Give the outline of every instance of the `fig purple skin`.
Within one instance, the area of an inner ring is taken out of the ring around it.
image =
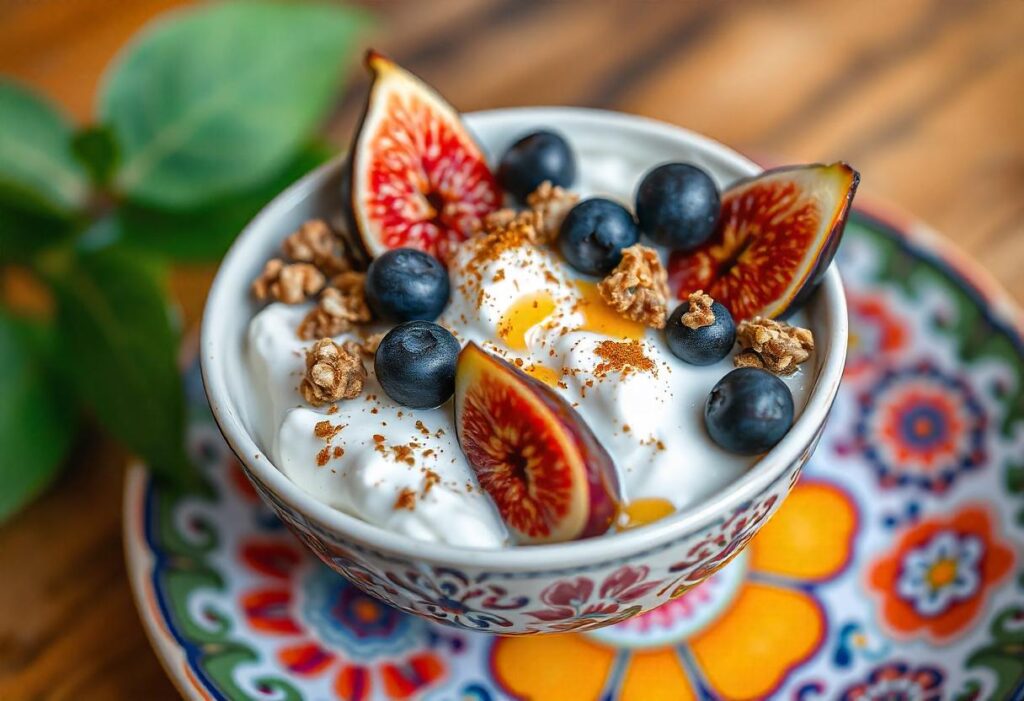
[[[614,462],[581,417],[551,388],[470,342],[463,350],[457,368],[454,406],[458,440],[483,489],[489,494],[509,529],[521,543],[553,543],[592,537],[606,533],[619,510],[620,491]]]
[[[590,500],[590,516],[579,537],[586,538],[602,535],[608,530],[618,511],[620,501],[617,495],[621,493],[616,469],[612,459],[577,412],[565,403],[563,399],[544,383],[511,367],[536,393],[538,397],[560,421],[564,431],[571,434],[585,457],[587,484]]]
[[[698,290],[702,290],[727,307],[737,322],[754,317],[785,318],[805,303],[821,280],[838,248],[859,179],[858,173],[844,163],[840,162],[827,166],[817,164],[774,169],[736,183],[723,194],[722,211],[716,231],[703,245],[691,251],[676,251],[671,255],[668,268],[671,285],[681,299]]]
[[[801,309],[817,289],[835,256],[841,243],[847,221],[860,180],[860,173],[850,168],[852,175],[852,181],[843,202],[840,213],[834,221],[826,243],[823,247],[816,264],[808,276],[808,282],[803,286],[777,318],[784,320]],[[850,167],[843,162],[843,166]]]

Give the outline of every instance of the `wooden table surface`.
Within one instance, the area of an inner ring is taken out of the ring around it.
[[[709,135],[754,157],[773,162],[848,160],[862,173],[861,196],[893,204],[920,217],[976,258],[1020,301],[1024,299],[1024,4],[1021,0],[700,1],[648,0],[443,0],[365,0],[381,18],[372,42],[434,84],[463,110],[515,105],[560,104],[613,108],[665,120]],[[124,455],[96,435],[81,439],[64,479],[42,499],[0,529],[0,699],[162,699],[176,696],[148,645],[131,600],[122,557],[120,508]],[[0,0],[0,73],[26,81],[56,99],[80,122],[90,120],[97,77],[114,52],[148,19],[179,2],[172,0]],[[198,266],[176,270],[173,285],[191,326],[197,321],[212,269]],[[339,147],[348,140],[366,83],[360,75],[335,111],[327,132]]]

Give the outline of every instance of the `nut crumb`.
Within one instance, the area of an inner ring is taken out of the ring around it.
[[[476,234],[483,236],[500,236],[507,231],[512,231],[517,239],[532,244],[536,244],[538,237],[538,227],[541,223],[539,216],[531,210],[516,210],[509,208],[504,208],[488,214],[476,227]]]
[[[326,278],[314,265],[307,263],[296,263],[286,264],[280,259],[275,258],[267,261],[262,272],[252,284],[251,289],[254,296],[260,301],[271,299],[288,304],[299,304],[322,289]]]
[[[318,406],[343,399],[352,399],[361,393],[366,375],[357,345],[349,341],[341,346],[329,338],[322,338],[306,354],[306,373],[300,385],[300,391],[305,400],[314,406]]]
[[[557,238],[562,222],[567,214],[580,199],[578,194],[570,192],[559,186],[552,185],[551,181],[544,181],[536,190],[527,196],[527,203],[534,214],[534,227],[537,233],[536,243],[550,244]]]
[[[755,351],[744,351],[734,356],[733,360],[735,368],[752,367],[763,369],[765,366],[760,356]]]
[[[687,312],[682,315],[681,322],[684,326],[694,330],[714,324],[716,318],[712,308],[713,300],[710,295],[705,294],[702,290],[698,290],[688,296],[689,307]]]
[[[741,321],[737,328],[737,340],[744,351],[734,358],[734,364],[738,367],[761,367],[778,375],[789,375],[795,373],[798,365],[806,361],[814,349],[813,333],[809,330],[774,320],[755,316],[754,319]]]
[[[518,210],[510,208],[502,208],[486,215],[475,227],[478,234],[488,235],[501,231],[513,225],[520,227],[529,227],[531,233],[529,237],[531,242],[536,239],[536,229],[540,221],[537,215],[531,210]]]
[[[331,284],[321,294],[317,307],[310,311],[299,325],[298,336],[305,341],[320,337],[335,336],[350,329],[352,325],[369,322],[372,318],[372,314],[366,302],[364,291],[365,274],[357,272],[346,272],[332,277]]]
[[[287,237],[281,246],[283,254],[294,261],[312,263],[325,275],[330,276],[352,270],[352,263],[346,255],[341,238],[333,232],[325,221],[318,219],[311,219],[302,224],[300,228]]]
[[[616,268],[598,284],[599,291],[605,302],[621,315],[627,318],[657,329],[664,328],[669,292],[666,273],[656,250],[639,244],[623,249],[622,259]]]
[[[477,233],[486,236],[500,233],[511,229],[515,231],[517,236],[535,245],[551,244],[556,239],[562,222],[566,214],[579,200],[579,195],[568,191],[558,186],[553,186],[550,181],[545,181],[533,192],[527,196],[527,209],[520,210],[504,208],[488,214],[474,227]]]
[[[386,333],[387,332],[379,332],[368,335],[364,338],[360,344],[360,348],[364,355],[371,357],[375,356],[377,350]]]

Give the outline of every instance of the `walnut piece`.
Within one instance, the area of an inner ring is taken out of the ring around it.
[[[735,356],[734,363],[737,367],[748,366],[756,366],[754,362],[760,361],[760,366],[778,375],[790,375],[797,371],[797,366],[807,360],[814,349],[813,333],[809,330],[770,319],[755,316],[753,319],[741,321],[737,328],[737,340],[745,352]]]
[[[666,321],[667,302],[669,295],[666,272],[655,249],[636,244],[622,250],[622,259],[616,268],[598,284],[599,292],[606,303],[624,317],[658,329],[664,328]]]
[[[747,367],[752,367],[764,369],[765,365],[759,354],[753,351],[744,351],[734,356],[734,366],[738,368]]]
[[[537,232],[537,243],[550,244],[557,238],[562,222],[567,214],[579,200],[579,195],[568,191],[559,186],[555,186],[549,181],[544,181],[536,190],[527,196],[527,203],[536,217],[534,226]]]
[[[366,374],[357,344],[350,342],[339,345],[329,338],[321,338],[306,354],[306,371],[299,388],[304,399],[315,407],[343,399],[353,399],[361,393]]]
[[[294,261],[312,263],[327,276],[335,275],[352,269],[352,264],[346,256],[342,240],[323,220],[313,219],[306,222],[297,230],[286,238],[282,245],[283,254]]]
[[[694,330],[711,325],[715,322],[715,315],[712,308],[714,300],[702,290],[698,290],[688,296],[689,307],[687,312],[682,315],[681,322],[684,326]]]
[[[370,357],[374,357],[378,348],[386,333],[387,332],[378,332],[369,335],[364,338],[360,344],[361,351],[366,355]]]
[[[314,265],[307,263],[298,263],[286,264],[281,260],[276,258],[268,261],[260,275],[252,284],[252,292],[258,300],[265,301],[269,298],[288,304],[299,304],[323,288],[326,278]]]
[[[509,208],[503,208],[485,215],[484,219],[475,226],[476,233],[485,236],[502,232],[511,228],[517,228],[527,233],[526,237],[532,244],[537,242],[537,228],[540,223],[539,215],[531,210],[516,210]]]
[[[507,208],[500,209],[485,216],[475,227],[476,233],[486,235],[492,234],[514,228],[523,233],[529,242],[538,245],[553,243],[557,237],[562,222],[568,211],[579,201],[579,195],[567,191],[546,181],[527,197],[528,209],[518,210]]]
[[[317,307],[310,311],[299,325],[298,332],[299,337],[304,340],[337,335],[350,329],[352,325],[369,322],[372,318],[372,314],[366,302],[364,290],[365,273],[350,271],[334,276],[331,281],[331,285],[322,292]]]

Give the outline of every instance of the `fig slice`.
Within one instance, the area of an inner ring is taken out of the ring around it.
[[[482,487],[492,499],[509,530],[520,543],[548,543],[568,541],[600,535],[609,529],[620,504],[618,481],[613,461],[580,416],[552,389],[470,342],[461,352],[456,369],[455,414],[458,440]]]
[[[802,165],[770,170],[734,185],[723,194],[721,214],[717,228],[707,242],[689,252],[675,251],[670,257],[668,269],[670,284],[681,300],[701,289],[728,308],[736,321],[756,316],[783,318],[800,307],[823,276],[836,252],[859,180],[859,174],[844,162],[829,165]]]
[[[458,112],[428,85],[384,56],[371,50],[365,60],[372,77],[367,104],[353,142],[343,189],[350,228],[370,259],[392,248],[415,247],[446,261],[455,244],[469,236],[477,222],[501,205],[501,193],[483,153],[461,121]]]

